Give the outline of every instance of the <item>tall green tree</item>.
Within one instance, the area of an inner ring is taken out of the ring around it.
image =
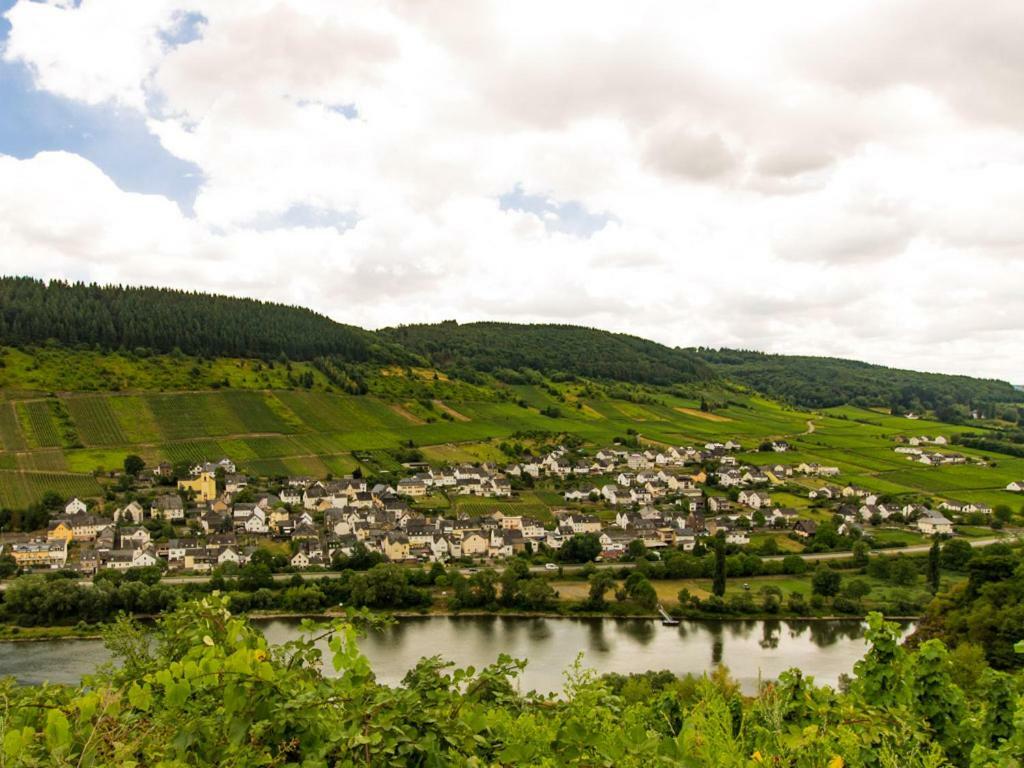
[[[825,563],[820,563],[817,567],[812,577],[812,590],[814,594],[829,597],[835,596],[839,592],[841,584],[841,575]]]
[[[931,547],[929,551],[928,570],[928,581],[930,590],[932,594],[937,594],[940,584],[940,565],[941,553],[939,537],[935,536]]]
[[[716,596],[721,597],[725,595],[726,590],[727,566],[724,535],[719,534],[713,539],[714,555],[714,572],[712,589],[712,593]]]
[[[145,462],[140,456],[132,454],[127,456],[126,456],[123,462],[123,468],[126,475],[136,476],[145,468]]]
[[[605,595],[609,589],[613,588],[615,584],[614,576],[611,571],[605,569],[601,569],[592,574],[589,579],[589,590],[587,604],[589,609],[597,611],[603,610],[606,604]]]

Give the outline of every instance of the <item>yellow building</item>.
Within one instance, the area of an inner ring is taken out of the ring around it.
[[[86,515],[77,515],[71,518],[52,521],[48,527],[47,536],[47,541],[90,541],[95,539],[104,528],[111,524],[110,520],[96,516]]]
[[[209,472],[201,472],[197,477],[185,480],[179,480],[177,486],[179,490],[190,490],[195,492],[197,501],[206,502],[215,499],[217,495],[216,480],[214,474]]]
[[[47,541],[70,541],[74,538],[72,527],[68,521],[60,520],[50,524],[47,533]]]
[[[41,542],[31,542],[11,545],[11,554],[19,567],[25,568],[45,566],[53,568],[62,567],[66,564],[68,540]]]
[[[407,538],[403,536],[397,536],[388,534],[381,543],[382,550],[389,560],[394,561],[401,561],[409,558],[410,554],[410,546]]]
[[[486,555],[489,549],[489,540],[477,533],[469,533],[468,535],[464,535],[461,542],[462,556],[469,557],[482,556]]]

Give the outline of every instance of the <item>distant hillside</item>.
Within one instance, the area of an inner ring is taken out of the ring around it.
[[[1017,422],[1017,405],[1024,403],[1024,391],[1000,381],[908,371],[835,358],[771,355],[749,351],[672,348],[634,336],[572,325],[448,322],[394,327],[374,332],[339,323],[307,309],[254,300],[167,289],[91,285],[0,276],[0,348],[38,348],[27,356],[8,354],[0,386],[48,390],[192,388],[215,386],[323,386],[354,393],[368,392],[367,378],[392,365],[437,369],[465,382],[488,386],[484,373],[510,384],[537,383],[538,373],[554,381],[582,378],[662,386],[734,381],[770,396],[802,406],[817,408],[844,404],[932,412],[946,421],[961,421],[972,409]],[[76,370],[53,376],[60,355],[42,356],[38,351],[52,342],[79,351]],[[247,364],[241,359],[275,361],[283,357],[311,365],[282,371]],[[158,355],[179,351],[195,359],[156,360],[140,369],[145,350]]]
[[[307,360],[319,356],[333,355],[355,362],[371,359],[377,351],[373,333],[339,323],[306,309],[253,300],[166,289],[91,285],[53,281],[48,284],[31,278],[5,277],[0,278],[0,345],[21,346],[56,340],[68,346],[88,346],[107,350],[143,348],[157,352],[181,351],[193,355],[241,357],[275,357],[283,354],[293,359]]]
[[[999,405],[1024,402],[1024,393],[1004,381],[895,369],[856,361],[821,357],[775,355],[749,351],[698,349],[692,351],[724,377],[744,384],[763,393],[807,407],[828,407],[843,404],[890,407],[898,411],[934,411],[944,420],[955,420],[958,410],[979,409],[987,416],[1001,416]]]
[[[563,375],[660,385],[706,381],[716,377],[711,368],[693,354],[632,336],[570,325],[528,325],[487,322],[463,324],[447,321],[439,324],[402,326],[378,331],[382,337],[428,359],[436,366],[448,369],[470,368],[508,378],[509,373],[530,369],[556,378]]]

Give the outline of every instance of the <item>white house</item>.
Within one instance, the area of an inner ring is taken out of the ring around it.
[[[596,491],[590,486],[586,486],[582,488],[565,491],[564,498],[567,501],[585,501],[589,499],[591,494]]]
[[[114,522],[125,521],[138,525],[142,523],[145,517],[145,510],[137,501],[133,501],[124,507],[114,511]]]
[[[1024,492],[1024,480],[1019,480],[1010,482],[1006,487],[1006,491],[1017,492]]]
[[[264,534],[269,532],[269,526],[266,519],[266,514],[262,508],[256,506],[245,520],[243,526],[245,531],[249,533],[260,534]]]
[[[67,503],[64,509],[66,515],[72,515],[83,514],[87,512],[87,504],[76,497]]]
[[[953,526],[951,522],[940,513],[929,510],[927,513],[922,515],[917,521],[917,526],[922,533],[927,535],[940,534],[953,534]]]
[[[755,509],[759,509],[771,506],[771,498],[766,494],[756,491],[743,490],[739,492],[738,499],[739,502]]]

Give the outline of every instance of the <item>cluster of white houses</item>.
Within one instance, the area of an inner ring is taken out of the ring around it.
[[[228,459],[196,465],[175,491],[121,505],[109,516],[92,515],[85,503],[75,498],[51,522],[45,540],[10,545],[8,550],[21,567],[64,567],[69,561],[69,548],[77,552],[75,566],[87,572],[103,568],[121,569],[162,564],[171,569],[204,572],[229,562],[244,564],[263,539],[289,542],[293,567],[327,566],[337,555],[350,555],[360,546],[394,561],[445,561],[462,558],[496,559],[544,546],[556,551],[575,534],[598,534],[605,559],[620,556],[632,541],[641,540],[648,548],[677,547],[690,550],[702,536],[724,532],[729,543],[746,544],[751,527],[770,526],[805,538],[815,535],[816,523],[773,501],[772,490],[789,483],[795,475],[832,479],[840,469],[811,463],[748,465],[737,460],[739,442],[710,442],[700,447],[662,447],[628,451],[610,447],[585,458],[559,447],[540,457],[529,456],[503,468],[488,464],[440,469],[413,465],[414,473],[394,483],[373,485],[358,477],[324,480],[294,476],[272,493],[250,483]],[[426,515],[414,507],[417,499],[431,494],[468,495],[500,499],[513,496],[512,479],[525,477],[561,480],[566,502],[592,502],[615,518],[604,522],[589,511],[553,510],[554,523],[498,511],[478,517]],[[805,491],[810,499],[824,501],[850,527],[888,520],[897,514],[926,534],[952,533],[952,522],[942,514],[991,513],[986,505],[946,500],[935,510],[915,505],[886,505],[875,494],[858,486],[825,484]],[[154,540],[151,531],[161,529],[150,521],[170,524],[178,538]],[[919,450],[926,438],[913,438],[896,450]],[[709,482],[729,491],[731,498],[706,491]],[[1024,492],[1024,481],[1007,485],[1007,490]],[[783,454],[790,446],[776,441],[772,450]],[[161,464],[154,473],[166,475],[167,467]]]

